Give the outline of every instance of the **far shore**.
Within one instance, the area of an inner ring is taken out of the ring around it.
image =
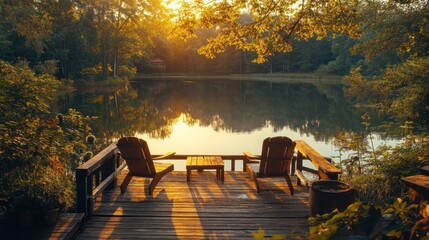
[[[334,84],[344,84],[343,76],[312,73],[274,73],[270,74],[256,73],[254,74],[241,74],[209,75],[197,75],[175,74],[139,74],[134,77],[132,81],[139,81],[151,79],[174,80],[237,80],[258,81],[281,82],[313,83]]]

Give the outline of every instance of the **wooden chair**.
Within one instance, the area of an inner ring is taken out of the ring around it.
[[[124,137],[119,139],[117,146],[121,154],[121,157],[125,160],[129,170],[128,174],[125,177],[121,186],[121,193],[125,192],[133,176],[140,177],[153,178],[148,188],[150,196],[153,192],[160,179],[168,173],[174,170],[174,164],[166,163],[154,163],[153,159],[154,160],[159,160],[175,154],[175,152],[170,152],[164,155],[157,157],[152,158],[146,141],[135,137]]]
[[[250,175],[252,180],[255,184],[258,194],[260,191],[259,182],[258,184],[257,178],[268,177],[284,177],[289,187],[292,196],[294,193],[294,191],[290,177],[288,172],[292,161],[295,147],[296,143],[287,137],[273,137],[271,138],[267,138],[263,141],[262,152],[261,156],[257,156],[252,154],[248,152],[243,152],[249,162],[246,165],[246,170]],[[254,160],[259,159],[259,162]]]

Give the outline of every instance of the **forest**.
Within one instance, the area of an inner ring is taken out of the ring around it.
[[[362,132],[339,132],[335,139],[337,145],[358,152],[360,156],[345,163],[341,180],[353,182],[361,192],[358,205],[345,214],[336,213],[310,220],[314,226],[310,232],[321,239],[332,236],[340,229],[346,229],[362,223],[372,213],[393,215],[398,224],[382,233],[379,239],[418,239],[423,236],[428,238],[429,222],[429,206],[406,203],[406,189],[401,185],[400,178],[418,173],[421,167],[429,164],[429,4],[427,0],[319,0],[213,0],[209,1],[107,0],[0,0],[0,136],[0,199],[15,199],[0,209],[0,215],[28,208],[55,206],[65,211],[73,211],[75,207],[74,169],[98,151],[95,137],[91,132],[91,118],[71,109],[66,113],[55,113],[49,106],[58,89],[64,89],[69,83],[80,84],[92,81],[102,83],[114,79],[127,81],[136,75],[187,75],[309,73],[338,75],[344,78],[344,94],[357,105],[369,107],[387,120],[381,129],[374,130],[369,113],[361,116]],[[394,147],[383,146],[376,149],[371,145],[372,133],[384,131],[401,139],[401,143]]]
[[[252,11],[269,11],[273,14],[282,14],[280,9],[292,5],[293,1],[273,1],[272,9],[257,5],[258,1],[238,4],[236,3],[223,23],[209,23],[218,20],[208,17],[210,13],[206,12],[207,19],[186,19],[194,16],[184,13],[193,9],[174,8],[161,1],[140,1],[136,0],[108,1],[87,0],[83,1],[2,1],[0,24],[0,59],[14,63],[21,61],[27,61],[31,67],[40,71],[53,71],[58,78],[69,79],[85,78],[94,73],[101,79],[123,75],[136,68],[139,73],[151,73],[155,72],[211,74],[232,73],[316,72],[345,75],[354,67],[361,67],[364,74],[379,74],[386,66],[399,63],[409,57],[425,53],[427,43],[424,1],[417,1],[403,4],[393,1],[386,6],[376,1],[345,6],[360,10],[348,19],[344,16],[338,16],[336,22],[327,22],[330,13],[323,13],[329,8],[336,8],[329,3],[325,6],[316,4],[301,12],[306,19],[300,19],[295,29],[281,29],[282,21],[295,21],[295,19],[251,19],[264,17],[262,13]],[[221,32],[209,24],[224,24],[223,30],[231,31],[233,21],[240,23],[243,27],[243,38],[250,37],[254,34],[264,35],[265,28],[276,27],[284,32],[284,40],[272,39],[274,31],[259,41],[271,41],[264,46],[264,60],[260,61],[261,54],[254,50],[259,47],[250,41],[247,45],[238,45],[237,39],[225,39],[226,32]],[[227,6],[222,6],[221,1],[213,5],[218,9],[207,7],[205,11],[210,11],[219,16],[230,10]],[[162,69],[150,67],[151,59],[161,59],[166,66]],[[208,47],[207,42],[211,44],[212,57],[208,58],[200,54]],[[321,12],[320,23],[310,21],[319,7]],[[344,23],[354,27],[340,29],[342,18],[355,23]],[[193,27],[194,35],[184,36],[186,29]],[[375,12],[377,8],[383,8],[384,14],[377,16]],[[399,31],[392,35],[392,26],[397,27]],[[53,64],[56,68],[49,70],[49,64]],[[240,11],[248,7],[250,11]],[[251,21],[258,23],[252,26]],[[295,18],[301,13],[297,11]]]

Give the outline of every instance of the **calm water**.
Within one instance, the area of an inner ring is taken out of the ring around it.
[[[109,144],[121,136],[130,135],[137,136],[147,140],[152,154],[160,154],[170,151],[175,151],[179,154],[240,154],[244,151],[260,154],[262,141],[267,137],[284,135],[294,140],[303,139],[323,155],[333,157],[339,153],[332,143],[333,138],[340,129],[359,131],[363,130],[360,117],[363,113],[351,105],[343,96],[342,85],[324,84],[319,82],[315,84],[294,82],[287,83],[262,81],[228,80],[217,79],[213,80],[194,80],[183,78],[181,79],[143,79],[131,83],[127,86],[101,87],[84,87],[60,97],[59,101],[60,111],[65,111],[69,108],[74,108],[86,115],[98,117],[93,124],[93,134],[97,136],[99,143]]]

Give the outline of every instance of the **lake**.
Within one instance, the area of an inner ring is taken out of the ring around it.
[[[263,139],[273,136],[287,136],[294,140],[304,140],[324,156],[334,157],[338,156],[338,150],[331,142],[339,130],[358,131],[364,130],[360,118],[365,112],[352,106],[342,93],[343,85],[328,79],[278,79],[248,79],[244,76],[238,78],[216,77],[146,78],[137,78],[128,85],[105,86],[89,85],[78,88],[74,91],[60,96],[58,103],[60,113],[70,108],[74,108],[86,115],[97,116],[92,125],[93,133],[99,142],[107,145],[121,137],[129,135],[141,137],[147,141],[152,154],[162,154],[168,151],[175,151],[179,154],[242,154],[244,150],[260,155]],[[184,170],[182,163],[175,169]],[[376,145],[384,140],[376,139]]]

